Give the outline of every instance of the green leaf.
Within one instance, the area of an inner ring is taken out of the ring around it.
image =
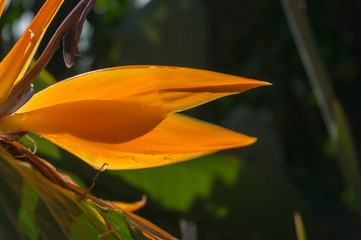
[[[119,176],[129,183],[139,188],[147,193],[152,200],[160,202],[166,208],[187,212],[197,198],[201,198],[206,199],[212,191],[214,183],[219,180],[227,185],[231,185],[236,181],[239,170],[242,164],[239,160],[231,156],[214,155],[194,160],[189,162],[176,164],[150,169],[133,170],[123,171],[109,171],[110,174]]]
[[[58,146],[57,146],[46,139],[38,136],[32,133],[28,133],[27,136],[22,137],[19,141],[19,142],[32,149],[32,150],[37,149],[36,153],[46,156],[55,160],[61,160],[62,156]]]
[[[101,208],[89,200],[85,201],[78,196],[52,183],[28,164],[23,162],[17,161],[2,148],[0,148],[0,232],[2,239],[99,239],[99,235],[103,236],[103,239],[133,239],[127,222],[122,212],[117,210]]]
[[[265,170],[232,156],[226,156],[222,154],[216,154],[185,162],[151,169],[119,171],[107,171],[107,173],[120,178],[136,188],[142,193],[147,194],[149,201],[148,209],[153,202],[166,210],[182,212],[184,217],[198,222],[202,219],[202,226],[207,227],[208,234],[221,234],[215,238],[226,239],[231,239],[237,236],[242,236],[246,239],[251,239],[256,230],[260,239],[285,239],[294,237],[294,226],[291,220],[295,210],[303,212],[307,218],[313,213],[307,210],[307,206],[298,192],[288,179],[270,171]]]
[[[34,240],[38,239],[39,235],[37,231],[31,215],[29,215],[29,212],[34,212],[36,208],[39,197],[36,193],[31,187],[30,185],[25,182],[24,182],[22,187],[22,191],[21,208],[20,206],[18,217],[19,221],[19,225],[21,229],[29,239]]]
[[[123,240],[133,239],[131,236],[130,229],[129,231],[128,225],[125,218],[123,214],[123,212],[116,210],[111,210],[100,207],[94,204],[92,204],[93,208],[96,209],[97,213],[101,214],[104,218],[105,217],[108,222],[113,226],[116,231]]]

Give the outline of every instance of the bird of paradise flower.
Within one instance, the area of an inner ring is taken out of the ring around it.
[[[208,71],[186,68],[158,66],[130,66],[105,69],[87,73],[59,82],[34,95],[32,83],[49,62],[62,40],[65,64],[69,67],[73,65],[81,30],[86,16],[97,0],[81,0],[60,26],[32,68],[27,69],[44,33],[64,0],[47,0],[39,12],[14,47],[0,63],[0,144],[16,159],[30,163],[38,171],[52,182],[82,198],[87,199],[105,208],[119,208],[123,211],[128,222],[134,227],[139,228],[154,236],[160,235],[165,238],[174,239],[170,235],[143,219],[129,212],[144,205],[144,201],[129,205],[105,202],[94,197],[57,172],[47,163],[33,155],[20,144],[12,142],[30,131],[47,139],[77,156],[99,170],[105,164],[111,169],[130,169],[154,167],[186,160],[224,149],[246,146],[255,142],[255,138],[238,133],[179,114],[179,112],[221,97],[242,92],[260,86],[269,85],[269,83]],[[0,17],[5,5],[5,0],[0,0]],[[107,223],[109,230],[117,232]]]
[[[221,97],[242,92],[268,83],[209,71],[177,67],[155,66],[128,66],[105,69],[87,73],[59,82],[34,95],[30,84],[51,58],[57,44],[57,37],[51,44],[50,53],[46,48],[39,62],[25,74],[28,65],[44,33],[63,1],[59,0],[48,0],[41,9],[17,43],[0,64],[0,131],[32,132],[47,139],[77,156],[94,167],[99,169],[105,162],[109,169],[132,169],[153,167],[183,161],[224,149],[246,146],[255,142],[255,138],[238,133],[179,114],[179,112]],[[76,42],[79,38],[82,24],[94,1],[82,1],[74,10],[58,33],[64,39],[70,38]],[[76,54],[76,44],[67,45],[65,40],[63,49],[69,49],[66,64],[72,66],[72,56]],[[4,9],[5,0],[0,0],[0,12]]]

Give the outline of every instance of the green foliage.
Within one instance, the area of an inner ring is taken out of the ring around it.
[[[14,159],[4,150],[0,149],[0,180],[2,183],[0,189],[0,224],[1,222],[0,231],[2,239],[81,239],[99,239],[99,235],[103,235],[103,239],[133,239],[130,232],[128,224],[121,211],[101,208],[89,201],[86,201],[49,181],[39,173],[35,171],[26,163],[22,163]],[[113,226],[113,231],[109,231],[109,226]]]
[[[235,184],[241,164],[238,160],[233,157],[221,157],[217,155],[194,160],[190,162],[170,165],[151,169],[120,171],[110,171],[110,175],[119,176],[130,184],[145,192],[153,201],[157,201],[164,207],[168,209],[180,211],[187,213],[191,208],[193,203],[199,198],[206,199],[210,196],[216,181],[220,181],[227,186],[231,186]]]
[[[252,232],[256,229],[261,239],[269,237],[280,238],[293,235],[291,218],[295,209],[305,209],[305,205],[296,191],[280,177],[239,160],[233,156],[227,156],[220,154],[210,156],[182,163],[144,170],[109,171],[110,175],[119,177],[148,195],[150,199],[168,210],[179,212],[206,221],[208,226],[218,227],[224,230],[218,230],[217,237],[222,238],[226,236],[232,238],[238,233],[247,238],[252,236]],[[272,225],[266,224],[270,221],[274,222]]]

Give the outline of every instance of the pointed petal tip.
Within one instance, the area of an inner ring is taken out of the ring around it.
[[[251,145],[255,143],[258,139],[258,138],[246,135],[241,133],[236,133],[240,136],[238,137],[241,137],[239,141],[233,146],[227,147],[229,148],[224,148],[224,149],[239,148],[246,147]],[[221,150],[223,150],[222,149],[218,149]]]
[[[241,77],[239,77],[243,79],[242,83],[237,86],[238,92],[239,93],[240,93],[256,88],[266,86],[270,86],[274,84],[264,81],[263,81],[252,79],[245,79]]]
[[[257,137],[250,137],[249,144],[250,145],[254,144],[258,139]]]
[[[267,82],[263,82],[264,87],[265,86],[269,86],[273,85],[273,83]]]
[[[274,84],[269,82],[263,81],[252,79],[249,80],[251,81],[250,84],[254,85],[254,87],[266,86],[270,86]]]
[[[145,195],[143,195],[141,200],[137,201],[138,202],[129,203],[113,201],[111,203],[116,206],[124,210],[132,212],[136,211],[142,208],[146,205],[147,200],[147,196]]]

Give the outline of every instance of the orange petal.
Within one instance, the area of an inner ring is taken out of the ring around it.
[[[179,114],[175,113],[170,115],[152,131],[139,138],[124,143],[123,146],[132,152],[147,153],[147,154],[176,153],[181,153],[213,151],[239,147],[254,143],[257,139],[224,128],[216,125],[212,124]]]
[[[127,203],[121,202],[112,201],[111,203],[119,207],[124,210],[131,211],[131,212],[136,211],[140,209],[145,206],[147,199],[145,195],[143,195],[142,199],[139,201],[131,203]]]
[[[26,130],[41,134],[41,135],[59,146],[76,155],[89,164],[98,169],[106,162],[110,169],[132,169],[153,167],[186,160],[214,152],[219,150],[244,146],[255,142],[255,138],[250,137],[210,124],[178,114],[172,114],[165,118],[162,122],[149,132],[144,135],[129,141],[114,144],[103,141],[96,141],[96,139],[82,138],[78,135],[58,132],[44,132],[40,133],[30,127],[25,129],[14,126],[14,122],[18,122],[20,127],[23,123],[17,119],[16,115],[27,116],[27,113],[22,114],[15,114],[14,117],[8,117],[2,120],[2,126],[9,130]],[[49,119],[42,120],[42,123],[35,123],[41,119],[32,119],[30,113],[28,117],[24,122],[25,125],[29,121],[39,125],[39,129]],[[120,122],[119,128],[123,130],[111,129],[119,134],[126,130],[122,127]],[[98,131],[95,125],[89,127],[88,132]],[[56,120],[54,116],[54,120],[59,122],[62,120]]]
[[[81,75],[75,77],[58,83],[36,94],[19,112],[29,111],[46,106],[68,102],[93,99],[124,100],[133,102],[144,103],[154,106],[164,108],[171,112],[183,110],[196,106],[223,96],[234,94],[245,91],[249,89],[264,85],[269,85],[269,83],[203,70],[175,67],[151,66],[128,66],[101,70]]]
[[[0,18],[1,16],[6,2],[6,0],[0,0]]]
[[[12,88],[13,84],[21,78],[25,71],[45,31],[61,5],[64,0],[48,0],[43,6],[37,15],[19,40],[13,48],[3,60],[0,64],[0,103],[4,101]],[[2,4],[6,1],[2,1],[1,4]]]
[[[128,141],[143,135],[152,129],[166,117],[166,112],[162,109],[142,104],[132,103],[114,100],[86,100],[76,102],[60,104],[24,113],[17,113],[11,116],[5,117],[0,123],[2,129],[11,130],[20,130],[32,132],[45,136],[50,135],[70,135],[80,139],[93,142],[114,144]]]

